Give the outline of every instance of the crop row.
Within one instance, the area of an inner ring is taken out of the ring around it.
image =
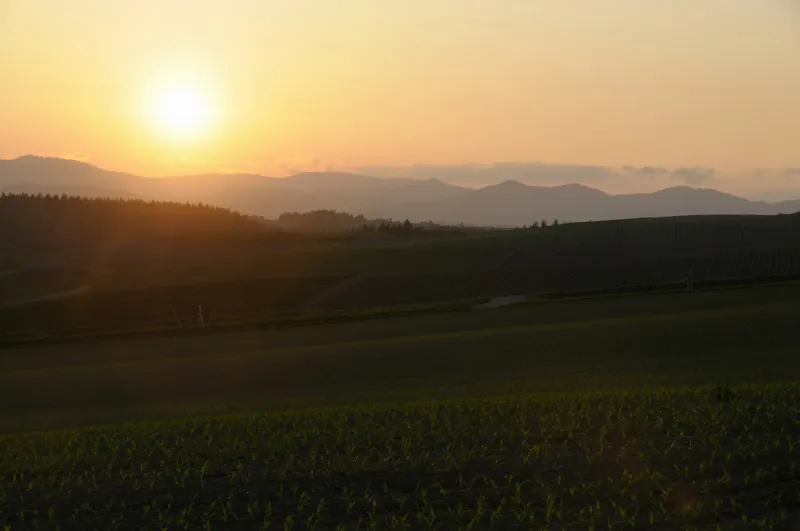
[[[636,528],[646,526],[678,528],[787,528],[800,507],[800,389],[794,385],[738,389],[720,394],[707,389],[536,399],[523,397],[439,403],[300,411],[239,417],[196,419],[0,437],[0,518],[7,529],[471,529]]]

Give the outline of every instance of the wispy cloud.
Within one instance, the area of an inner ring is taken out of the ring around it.
[[[294,158],[286,158],[276,163],[276,166],[280,172],[289,175],[300,173],[309,172],[326,171],[326,165],[320,157],[296,157]]]
[[[86,162],[91,158],[90,155],[80,151],[72,151],[74,152],[61,153],[60,158],[82,162]]]
[[[344,158],[325,158],[317,156],[311,156],[307,157],[288,157],[277,160],[270,165],[269,170],[285,176],[308,172],[329,172],[352,171],[362,173],[357,167],[354,167],[353,162]]]
[[[707,184],[715,179],[716,170],[712,168],[698,167],[684,167],[672,170],[670,176],[674,179],[688,185],[697,186]]]
[[[653,179],[657,177],[667,176],[671,173],[671,169],[660,167],[646,166],[642,167],[624,166],[620,170],[627,175],[637,178],[648,178]]]

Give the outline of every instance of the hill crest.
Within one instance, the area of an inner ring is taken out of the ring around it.
[[[566,219],[576,221],[595,221],[624,218],[727,214],[788,214],[800,211],[800,200],[774,202],[754,201],[709,188],[677,186],[650,193],[613,195],[579,183],[569,183],[557,186],[530,186],[513,179],[476,189],[464,188],[435,179],[381,178],[349,172],[305,172],[282,178],[269,177],[256,174],[205,174],[163,178],[150,178],[102,169],[87,163],[73,160],[27,155],[16,159],[0,160],[0,192],[35,186],[41,193],[62,193],[64,189],[93,196],[130,197],[157,200],[206,202],[252,215],[274,218],[285,212],[305,212],[327,209],[350,212],[372,218],[410,219],[414,221],[433,221],[438,223],[495,226],[524,226],[537,219]]]

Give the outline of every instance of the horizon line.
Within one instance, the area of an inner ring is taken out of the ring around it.
[[[380,176],[361,171],[358,168],[452,168],[462,166],[466,169],[491,168],[506,165],[526,165],[605,168],[610,170],[655,168],[667,171],[673,171],[688,168],[706,168],[701,166],[676,166],[672,167],[650,166],[636,166],[626,165],[618,166],[587,164],[555,163],[538,161],[526,162],[505,162],[501,161],[482,163],[429,164],[423,163],[400,165],[371,165],[334,169],[297,171],[281,177],[266,175],[261,173],[239,172],[203,172],[167,175],[163,176],[149,176],[100,166],[86,160],[81,160],[60,156],[53,156],[30,153],[10,158],[0,157],[0,162],[10,162],[31,158],[79,164],[102,171],[122,174],[141,179],[153,180],[183,179],[197,177],[247,176],[277,181],[302,175],[317,174],[341,174],[357,176],[380,181],[392,181],[435,182],[467,191],[477,191],[508,184],[516,184],[527,188],[554,189],[570,187],[579,187],[612,196],[648,195],[676,189],[687,189],[699,191],[711,191],[757,203],[776,204],[794,199],[769,200],[749,197],[706,186],[693,185],[686,183],[669,186],[648,192],[636,192],[614,193],[577,181],[566,182],[561,184],[528,184],[517,179],[506,179],[492,183],[472,187],[459,183],[449,182],[437,177],[420,178],[409,176]],[[798,168],[757,168],[742,171],[796,171]],[[46,186],[20,182],[37,186]]]

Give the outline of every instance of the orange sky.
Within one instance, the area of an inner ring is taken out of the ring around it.
[[[574,0],[559,2],[540,0],[407,0],[399,3],[370,0],[204,0],[0,0],[0,158],[30,153],[84,158],[100,166],[150,175],[213,171],[247,171],[278,175],[294,169],[426,163],[443,164],[502,161],[538,161],[609,165],[710,166],[727,169],[800,167],[800,8],[794,0]],[[204,126],[185,138],[170,137],[152,102],[176,85],[190,87],[211,111]]]

